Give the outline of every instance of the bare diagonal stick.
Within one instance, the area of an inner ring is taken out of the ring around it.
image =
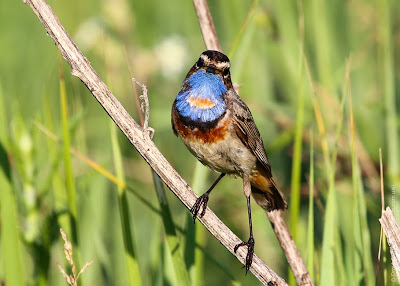
[[[47,3],[43,0],[26,0],[25,2],[30,6],[44,26],[50,36],[53,40],[72,69],[72,74],[78,77],[87,87],[100,104],[151,167],[182,202],[188,209],[193,205],[197,197],[189,186],[173,168],[170,164],[160,152],[150,138],[148,132],[143,132],[143,130],[132,118],[113,95],[91,66],[89,62],[79,50],[67,33],[64,28]],[[236,256],[233,252],[235,245],[242,241],[225,225],[220,220],[209,208],[204,216],[199,219],[204,226],[232,253],[243,263],[247,254],[245,250],[238,250]],[[283,279],[281,278],[258,257],[254,255],[251,271],[265,286],[270,282],[276,285],[287,285]]]
[[[276,235],[279,241],[294,275],[298,285],[314,285],[307,269],[303,261],[285,222],[280,211],[267,212],[267,213]],[[207,49],[212,49],[222,51],[218,39],[210,12],[208,8],[206,0],[193,0],[194,5],[200,26]]]

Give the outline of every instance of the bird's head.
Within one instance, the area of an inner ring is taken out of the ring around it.
[[[230,74],[230,62],[227,56],[217,51],[207,50],[201,54],[198,60],[189,71],[182,85],[181,90],[176,97],[175,104],[179,114],[186,118],[190,118],[191,122],[214,122],[224,114],[226,110],[225,94],[232,86]]]
[[[200,70],[204,70],[206,73],[210,74],[219,75],[222,79],[225,85],[229,89],[232,85],[231,81],[230,68],[230,62],[228,57],[224,54],[220,52],[212,50],[207,50],[202,53],[197,61],[192,68],[189,73],[190,75]]]

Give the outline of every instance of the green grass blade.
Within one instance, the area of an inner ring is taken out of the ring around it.
[[[11,167],[9,163],[6,147],[9,143],[6,128],[6,116],[2,93],[2,88],[0,84],[0,189],[1,197],[0,201],[1,227],[1,256],[2,264],[4,267],[5,285],[12,285],[21,286],[26,284],[24,264],[22,262],[21,242],[19,230],[18,212],[16,198],[12,188],[11,175]]]
[[[188,221],[188,230],[191,229],[194,231],[195,235],[193,243],[190,243],[194,249],[193,250],[186,248],[186,253],[193,253],[193,257],[192,261],[194,261],[193,265],[188,265],[190,276],[194,286],[200,286],[204,285],[204,259],[205,259],[203,251],[200,250],[200,247],[205,247],[206,235],[206,231],[203,225],[199,223],[195,224],[193,222],[192,216],[189,212],[187,217]],[[192,183],[192,189],[198,192],[206,190],[207,176],[209,172],[198,160],[195,166],[193,178]],[[189,243],[187,240],[186,244],[188,245]],[[199,247],[194,247],[197,245]]]
[[[391,26],[391,9],[390,5],[391,1],[387,0],[378,0],[378,9],[379,25],[378,27],[381,39],[381,68],[383,85],[384,101],[386,112],[385,117],[386,123],[387,147],[388,161],[388,177],[399,176],[400,172],[399,143],[398,134],[398,125],[396,109],[395,84],[394,64],[395,62],[393,52],[393,43],[392,36],[393,34]]]
[[[331,167],[329,177],[329,185],[325,217],[325,221],[323,233],[322,253],[321,270],[321,281],[326,285],[336,285],[344,283],[344,268],[342,260],[342,252],[340,248],[339,238],[338,219],[337,215],[338,207],[336,199],[335,180],[335,171],[337,155],[337,147],[340,135],[342,130],[344,109],[346,97],[345,87],[343,89],[336,131],[335,143],[331,159]],[[345,79],[349,77],[350,66],[348,61]]]
[[[331,173],[331,164],[329,155],[329,151],[327,138],[326,129],[320,105],[317,98],[316,89],[311,73],[308,60],[305,56],[304,61],[305,70],[307,77],[308,84],[311,91],[314,114],[320,137],[320,143],[323,154],[325,168],[324,168],[327,181],[329,181],[329,177]]]
[[[317,61],[316,61],[318,72],[319,78],[323,85],[329,89],[333,88],[332,87],[332,52],[331,54],[332,49],[335,45],[332,44],[332,40],[330,31],[329,20],[329,13],[328,9],[329,3],[325,1],[314,0],[310,2],[313,22],[312,24],[313,30],[313,39],[315,48],[315,52]]]
[[[380,63],[379,63],[381,78],[381,83],[383,91],[385,114],[385,116],[388,162],[388,177],[394,186],[398,186],[400,183],[399,173],[400,175],[400,168],[398,129],[398,115],[396,111],[395,71],[395,64],[393,46],[393,33],[392,29],[391,16],[392,7],[395,1],[381,0],[377,0],[378,16],[378,28],[380,40]],[[385,283],[389,283],[389,273],[392,270],[389,263],[384,260],[387,259],[386,247],[383,247],[383,260],[384,269],[382,269]],[[398,195],[393,194],[392,199],[396,205],[400,204]],[[395,212],[396,220],[400,219],[400,212]],[[386,245],[386,240],[383,245]]]
[[[228,55],[229,58],[231,58],[233,54],[234,54],[239,43],[242,40],[243,34],[245,31],[250,21],[254,14],[254,12],[258,5],[258,0],[253,0],[252,6],[251,6],[246,18],[243,24],[230,49]]]
[[[70,143],[69,122],[67,96],[64,77],[60,74],[60,81],[59,79],[60,89],[60,101],[61,105],[62,127],[62,135],[63,149],[65,169],[66,185],[68,197],[69,209],[74,220],[76,223],[77,216],[76,193],[73,174],[72,169],[72,164],[70,152]]]
[[[352,281],[355,285],[360,285],[363,274],[361,269],[362,265],[361,256],[363,251],[362,246],[360,219],[359,200],[359,184],[358,176],[359,172],[354,147],[354,134],[352,134],[351,138],[352,152],[351,150],[352,162],[352,184],[353,188],[352,225],[352,233],[350,234],[352,239],[350,243],[349,251],[344,255],[351,255],[352,257],[350,265],[348,267],[348,271],[350,272],[350,276],[348,277],[348,281]]]
[[[388,285],[387,280],[388,276],[387,259],[389,255],[389,251],[387,251],[387,242],[385,234],[382,227],[381,227],[380,231],[381,237],[380,246],[382,246],[382,249],[379,249],[380,257],[378,257],[378,264],[377,268],[379,272],[377,274],[377,281],[376,285]],[[385,204],[384,193],[384,179],[383,170],[382,153],[380,148],[379,150],[380,172],[381,196],[382,212],[384,209]]]
[[[308,222],[308,226],[307,235],[308,233],[307,242],[307,267],[311,278],[314,282],[315,277],[314,276],[314,199],[314,152],[313,131],[311,131],[310,138],[310,164],[309,187],[309,203]]]
[[[300,12],[299,21],[299,36],[300,34],[299,45],[298,74],[297,79],[297,89],[298,93],[297,97],[296,124],[294,140],[294,149],[292,165],[291,188],[290,211],[290,220],[289,225],[294,241],[297,242],[297,230],[300,211],[300,196],[301,174],[302,144],[304,109],[304,67],[303,63],[304,53],[304,22],[302,12]],[[293,275],[289,275],[289,285],[295,285],[296,283]]]
[[[72,163],[70,151],[70,137],[68,109],[66,88],[62,68],[61,59],[61,55],[59,55],[59,66],[60,64],[59,73],[60,71],[59,82],[60,102],[61,114],[63,151],[64,167],[65,182],[67,194],[69,214],[70,216],[71,236],[71,240],[74,245],[74,253],[75,257],[74,261],[77,265],[78,270],[79,269],[80,263],[80,257],[78,245],[77,209],[76,194]]]
[[[122,230],[124,239],[125,255],[126,262],[129,281],[129,285],[142,285],[140,272],[139,265],[137,260],[135,248],[133,238],[134,231],[131,227],[129,206],[126,192],[126,188],[118,184],[117,183],[118,192],[119,206],[119,210],[121,221]],[[122,156],[120,146],[118,141],[117,132],[117,128],[114,122],[110,120],[110,129],[114,163],[117,178],[125,185],[125,177],[123,167]]]
[[[3,98],[3,91],[1,81],[0,83],[0,144],[2,144],[5,149],[8,149],[9,140],[6,138],[10,137],[8,136],[7,127],[8,126],[6,118],[6,109],[4,105],[5,104]]]
[[[176,285],[191,285],[189,278],[189,274],[186,267],[183,257],[182,245],[179,241],[172,218],[167,199],[161,180],[156,173],[152,170],[153,177],[153,181],[155,186],[157,197],[159,201],[162,214],[162,218],[164,225],[168,245],[170,254],[172,258],[173,265],[172,266],[174,270],[176,279]]]
[[[359,196],[358,194],[359,200],[359,210],[360,222],[362,245],[362,259],[364,275],[364,281],[367,283],[365,284],[371,286],[375,285],[374,281],[376,279],[374,271],[374,265],[371,250],[371,234],[370,229],[368,223],[367,212],[367,208],[365,198],[365,194],[362,180],[360,172],[358,174]]]
[[[352,281],[355,283],[359,284],[364,277],[365,285],[372,285],[374,280],[370,273],[367,274],[365,265],[369,262],[363,260],[365,259],[369,259],[371,263],[371,257],[365,257],[363,245],[364,243],[362,235],[361,209],[360,211],[361,203],[360,201],[363,196],[360,183],[360,172],[356,154],[355,135],[355,131],[352,100],[350,86],[350,81],[349,83],[350,115],[351,146],[352,177],[353,193],[353,232],[352,253],[353,257],[352,266]]]
[[[1,197],[0,204],[2,221],[2,235],[1,239],[2,245],[2,258],[5,269],[5,285],[25,285],[24,267],[22,261],[22,257],[18,224],[18,213],[15,195],[11,186],[10,177],[5,174],[3,167],[0,171],[0,179]],[[0,144],[0,146],[2,155],[0,159],[3,160],[3,154],[5,151]]]
[[[300,25],[299,32],[300,36],[299,49],[297,89],[298,92],[297,97],[297,107],[296,124],[294,142],[294,150],[292,166],[291,187],[290,216],[290,229],[294,240],[296,241],[297,236],[297,232],[298,220],[300,209],[300,201],[301,165],[302,143],[303,128],[304,106],[304,85],[303,87],[304,79],[303,61],[304,55],[303,56],[304,43],[303,34],[304,24],[302,20],[302,16],[300,16],[299,25]]]
[[[369,231],[366,210],[365,197],[359,165],[356,154],[356,146],[355,127],[353,109],[351,90],[350,81],[349,83],[350,115],[351,141],[352,173],[352,179],[354,196],[353,209],[353,213],[354,223],[353,228],[355,233],[354,236],[356,247],[354,247],[354,256],[357,261],[354,261],[354,265],[361,264],[363,268],[360,279],[364,279],[365,285],[372,286],[374,285],[375,277],[373,270],[373,263],[371,253],[370,233]]]
[[[55,173],[50,176],[49,180],[51,181],[51,188],[53,199],[53,203],[52,207],[56,213],[60,213],[57,216],[57,222],[61,228],[69,233],[71,228],[70,224],[70,220],[68,214],[64,212],[67,201],[67,196],[65,190],[65,185],[64,180],[62,176],[59,172],[60,164],[63,158],[63,154],[60,150],[61,144],[52,137],[45,133],[47,136],[47,148],[49,157],[52,162],[52,167],[51,172]],[[50,95],[46,93],[45,102],[45,111],[44,118],[46,127],[51,130],[54,130],[55,121],[52,112],[51,102]]]
[[[397,1],[381,0],[377,0],[378,16],[378,29],[381,47],[379,47],[380,57],[377,57],[380,61],[378,65],[381,78],[381,89],[383,90],[383,94],[385,113],[386,137],[387,147],[388,167],[387,174],[392,186],[400,186],[400,178],[399,135],[398,115],[396,111],[395,69],[394,46],[392,37],[394,33],[392,30],[391,16],[394,5]],[[390,264],[384,262],[384,274],[385,282],[390,280],[386,278],[388,277],[388,273],[392,271]],[[392,195],[392,208],[396,205],[400,204],[400,196],[394,192]],[[400,212],[395,211],[394,214],[397,221],[400,221]],[[384,252],[384,259],[386,259],[386,253]]]
[[[321,263],[321,275],[320,282],[327,286],[333,285],[331,286],[337,285],[335,279],[335,264],[334,260],[335,254],[334,252],[335,248],[335,233],[337,229],[336,222],[337,224],[336,213],[336,203],[335,205],[336,197],[334,187],[333,185],[329,188],[326,207],[324,226],[323,235],[322,252]]]

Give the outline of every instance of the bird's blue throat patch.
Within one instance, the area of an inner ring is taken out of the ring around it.
[[[193,121],[211,122],[219,118],[226,110],[226,105],[222,96],[227,90],[227,89],[219,75],[208,73],[202,69],[201,69],[190,76],[188,81],[190,88],[180,92],[176,98],[176,107],[179,113],[184,117],[188,118]]]

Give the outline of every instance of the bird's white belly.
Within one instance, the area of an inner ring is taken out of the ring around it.
[[[187,147],[199,161],[213,170],[218,172],[238,175],[242,176],[242,174],[250,174],[256,163],[256,157],[241,141],[237,136],[233,136],[228,131],[226,137],[222,140],[206,143],[198,141],[186,140],[182,140]]]

